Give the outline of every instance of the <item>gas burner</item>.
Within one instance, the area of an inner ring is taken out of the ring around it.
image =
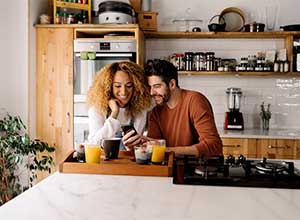
[[[173,183],[178,184],[206,185],[221,186],[231,186],[254,187],[281,188],[300,189],[300,173],[294,166],[294,162],[277,160],[257,159],[252,159],[250,160],[241,155],[239,157],[235,158],[231,155],[224,160],[223,156],[211,158],[196,158],[190,157],[176,158],[175,162]]]
[[[207,177],[216,176],[218,170],[216,166],[212,166],[200,165],[195,168],[195,173],[199,175],[205,177],[203,176]]]
[[[246,161],[246,157],[242,155],[240,155],[236,160],[235,157],[233,155],[229,155],[226,160],[226,164],[231,165],[229,166],[235,167],[243,165]]]
[[[286,163],[281,161],[271,162],[267,162],[266,158],[263,158],[263,161],[259,162],[256,163],[255,166],[257,172],[261,174],[271,174],[273,175],[282,173],[286,168]]]

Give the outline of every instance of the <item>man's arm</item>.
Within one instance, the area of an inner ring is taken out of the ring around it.
[[[196,94],[198,95],[193,96],[190,103],[190,114],[191,122],[194,126],[199,136],[199,143],[194,145],[197,149],[199,153],[199,156],[203,155],[210,156],[218,155],[222,154],[222,142],[219,136],[215,123],[214,119],[213,112],[211,105],[206,97],[200,94]]]

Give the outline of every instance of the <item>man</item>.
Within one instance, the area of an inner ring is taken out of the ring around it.
[[[210,156],[222,155],[222,142],[217,131],[214,119],[212,108],[207,98],[199,92],[181,89],[178,84],[178,76],[177,69],[170,62],[163,60],[155,60],[149,62],[145,68],[145,73],[148,77],[148,81],[151,91],[150,93],[157,105],[152,111],[150,115],[148,131],[147,135],[148,139],[166,139],[166,144],[170,151],[174,151],[176,156],[181,155]],[[137,137],[127,138],[130,136],[124,136],[126,140],[128,138],[127,143],[134,143],[131,141],[137,141]]]

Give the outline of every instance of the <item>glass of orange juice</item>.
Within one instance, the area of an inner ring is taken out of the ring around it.
[[[100,145],[94,144],[86,144],[85,147],[85,157],[86,163],[91,163],[89,164],[96,163],[100,163],[101,150]]]
[[[166,143],[165,139],[159,139],[150,141],[149,140],[148,147],[149,145],[151,149],[152,147],[152,151],[151,162],[154,164],[162,164],[163,160],[164,162],[166,147]]]

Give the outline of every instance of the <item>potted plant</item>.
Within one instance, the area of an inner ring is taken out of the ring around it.
[[[51,172],[51,168],[54,164],[53,159],[49,154],[55,150],[54,148],[49,146],[48,144],[37,139],[32,140],[26,131],[26,127],[19,116],[11,116],[8,112],[3,119],[0,119],[0,206],[6,202],[32,186],[37,177],[37,171],[44,171]],[[22,167],[22,166],[29,170],[29,178],[28,185],[21,186],[18,172]]]

